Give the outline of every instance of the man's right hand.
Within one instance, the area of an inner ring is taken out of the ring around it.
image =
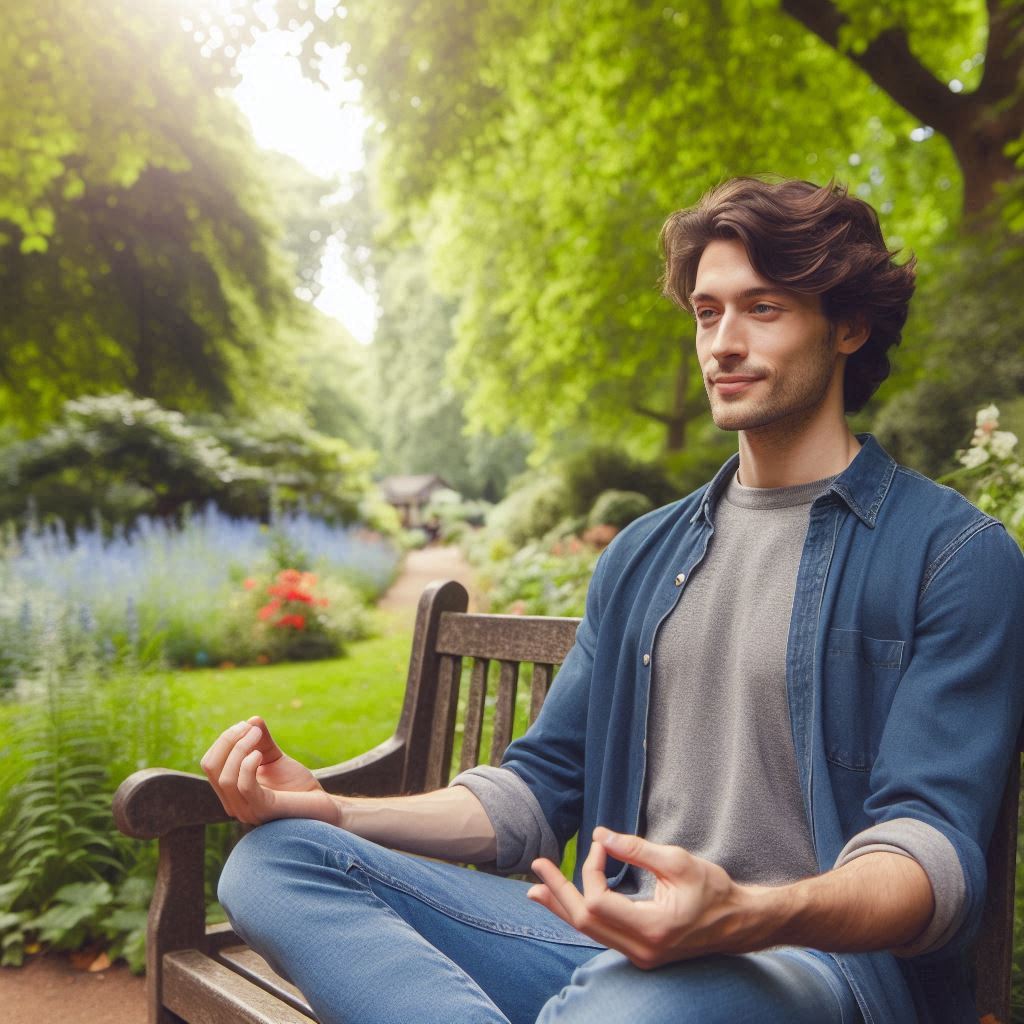
[[[226,730],[213,744],[200,761],[201,766],[228,814],[244,823],[256,825],[275,819],[292,817],[316,819],[340,825],[340,807],[323,789],[311,771],[296,760],[286,755],[275,742],[262,718],[255,716]]]

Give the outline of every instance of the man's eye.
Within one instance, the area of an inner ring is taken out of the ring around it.
[[[775,312],[777,308],[770,304],[762,302],[757,304],[753,308],[753,312],[768,313]]]
[[[697,320],[706,319],[715,314],[715,310],[708,308],[701,308],[696,311],[695,315]]]

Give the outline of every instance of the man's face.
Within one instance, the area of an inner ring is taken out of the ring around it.
[[[722,430],[751,430],[789,420],[795,427],[809,419],[838,388],[840,416],[843,361],[837,354],[833,329],[821,310],[820,298],[788,291],[760,276],[752,267],[741,241],[729,239],[711,241],[700,258],[691,302],[697,322],[696,346],[714,422]]]

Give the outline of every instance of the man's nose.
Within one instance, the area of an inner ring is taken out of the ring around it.
[[[746,357],[748,351],[746,333],[741,317],[734,312],[726,310],[718,322],[710,352],[713,358],[720,362]]]

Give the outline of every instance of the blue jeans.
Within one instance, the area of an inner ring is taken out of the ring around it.
[[[617,952],[597,944],[526,898],[527,883],[395,852],[321,822],[287,819],[265,824],[246,835],[232,853],[220,880],[219,897],[236,932],[303,992],[322,1024],[569,1024],[600,1021],[604,1024],[697,1024],[859,1024],[862,1015],[836,963],[828,954],[788,947],[739,956],[710,956],[642,972]]]

